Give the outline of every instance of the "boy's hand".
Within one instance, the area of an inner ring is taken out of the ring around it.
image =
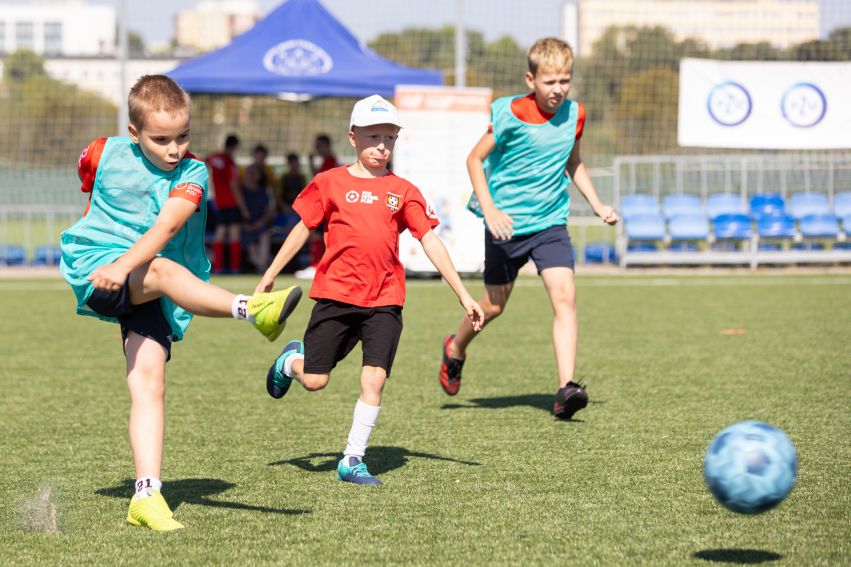
[[[255,288],[255,293],[263,293],[268,292],[272,290],[274,285],[274,277],[267,277],[265,274]]]
[[[121,288],[127,280],[128,274],[127,270],[113,263],[108,265],[99,267],[92,272],[87,279],[92,281],[94,288],[109,291],[115,291]]]
[[[599,209],[595,210],[595,214],[601,218],[605,222],[610,225],[613,225],[617,223],[619,219],[618,215],[612,207],[607,205],[602,205]]]
[[[494,208],[493,209],[483,213],[484,219],[488,229],[493,237],[498,240],[509,240],[513,235],[513,222],[510,216],[498,209]]]
[[[467,316],[470,320],[474,331],[479,331],[483,328],[484,320],[484,314],[479,304],[468,295],[461,300],[462,307],[466,310]]]

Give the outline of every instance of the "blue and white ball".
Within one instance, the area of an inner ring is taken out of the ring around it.
[[[777,506],[791,491],[796,481],[797,473],[797,459],[795,447],[783,431],[769,424],[755,421],[744,421],[730,426],[718,433],[708,448],[704,460],[704,476],[710,490],[717,501],[728,509],[745,514],[758,514]]]

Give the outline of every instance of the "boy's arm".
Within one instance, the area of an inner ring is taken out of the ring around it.
[[[445,247],[440,239],[433,231],[430,230],[421,238],[420,242],[428,258],[454,291],[472,324],[474,331],[481,330],[484,320],[484,314],[478,303],[473,300],[463,284]]]
[[[613,225],[617,223],[619,219],[617,214],[612,207],[601,202],[586,167],[581,159],[580,152],[580,139],[577,139],[571,152],[567,165],[567,171],[573,182],[591,206],[594,213],[608,224]]]
[[[196,210],[198,204],[183,198],[170,198],[166,201],[153,226],[141,236],[137,242],[113,263],[98,268],[86,279],[91,280],[95,288],[110,291],[121,289],[131,271],[151,260],[163,249],[171,238],[177,233]]]
[[[488,188],[483,162],[494,148],[496,144],[495,137],[492,132],[487,132],[479,141],[468,156],[466,164],[475,195],[479,202],[486,225],[494,238],[502,240],[510,239],[513,233],[513,223],[510,216],[496,208]]]
[[[311,231],[306,226],[303,221],[299,221],[290,232],[270,265],[255,288],[255,292],[269,292],[273,287],[275,279],[280,272],[306,243]]]

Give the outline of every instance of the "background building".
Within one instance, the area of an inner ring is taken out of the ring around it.
[[[562,21],[562,34],[569,41],[574,40],[580,55],[590,55],[594,43],[610,26],[662,26],[673,32],[676,39],[697,38],[713,49],[733,47],[738,44],[766,42],[776,47],[784,48],[807,41],[819,39],[819,8],[817,0],[579,0],[563,6]]]
[[[175,44],[179,47],[203,52],[227,45],[235,37],[250,29],[262,16],[257,0],[206,0],[198,2],[196,9],[179,11],[175,17]]]
[[[17,50],[29,50],[41,55],[102,56],[116,54],[116,12],[112,6],[84,4],[82,0],[35,0],[27,3],[0,3],[0,53],[11,53]]]

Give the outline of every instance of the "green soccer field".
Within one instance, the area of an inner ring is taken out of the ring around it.
[[[302,335],[313,302],[304,300],[276,345],[268,344],[244,322],[196,319],[167,368],[167,426],[163,492],[187,530],[161,535],[124,523],[134,473],[126,435],[128,404],[118,327],[74,315],[72,293],[60,280],[0,280],[0,339],[3,345],[0,406],[0,489],[3,495],[0,537],[3,565],[223,565],[440,564],[701,565],[720,564],[835,565],[851,563],[851,275],[658,276],[578,277],[580,320],[578,375],[587,382],[591,403],[570,422],[556,422],[549,413],[556,385],[546,296],[538,278],[521,279],[506,313],[471,347],[460,394],[454,399],[443,395],[436,378],[441,338],[455,327],[461,312],[449,288],[436,281],[410,282],[402,342],[365,461],[385,484],[376,490],[336,482],[334,469],[345,442],[358,389],[359,348],[335,370],[327,390],[309,394],[296,386],[280,401],[265,393],[266,369],[288,337]],[[702,479],[702,459],[709,441],[723,427],[745,419],[765,420],[785,430],[798,448],[798,485],[780,507],[754,518],[728,512],[713,501]],[[250,291],[255,278],[216,279],[234,291]],[[721,334],[726,329],[743,329],[745,334]],[[475,296],[481,284],[468,282]]]

